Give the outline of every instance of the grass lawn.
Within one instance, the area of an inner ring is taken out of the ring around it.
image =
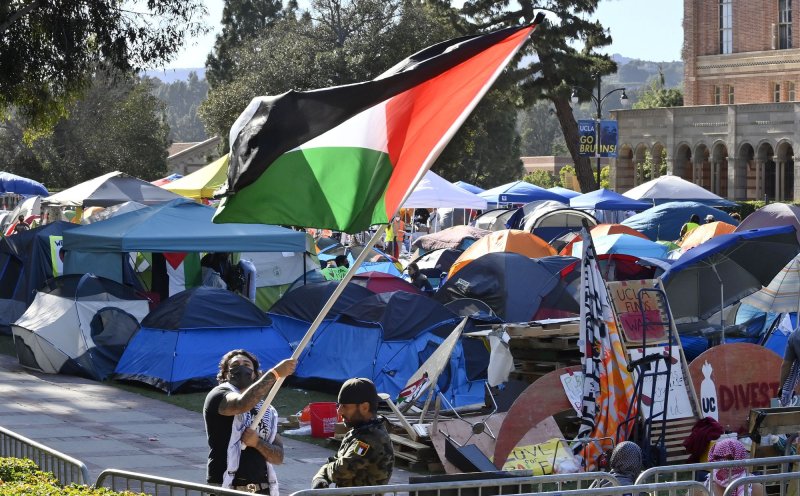
[[[160,390],[139,383],[124,383],[113,381],[107,381],[108,385],[151,398],[164,401],[202,414],[202,410],[206,392],[169,395]],[[284,386],[278,393],[274,401],[273,405],[283,417],[297,413],[309,403],[316,402],[336,402],[336,396],[328,393],[298,389]],[[0,354],[16,356],[12,336],[0,335]],[[297,436],[296,439],[327,447],[331,446],[324,440],[313,439],[309,436]]]

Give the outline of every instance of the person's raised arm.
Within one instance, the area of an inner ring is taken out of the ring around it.
[[[264,398],[274,385],[279,377],[282,378],[292,374],[296,368],[296,360],[292,359],[287,359],[282,361],[273,368],[263,374],[251,385],[244,391],[239,393],[233,392],[227,393],[220,403],[218,411],[220,415],[231,416],[246,412],[250,410],[260,401]]]

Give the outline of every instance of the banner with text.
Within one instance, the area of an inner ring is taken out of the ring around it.
[[[599,124],[600,157],[617,157],[618,134],[618,128],[617,121],[613,120],[602,120]],[[598,135],[596,127],[597,122],[593,120],[578,120],[579,134],[579,156],[594,157],[596,153],[596,142]]]

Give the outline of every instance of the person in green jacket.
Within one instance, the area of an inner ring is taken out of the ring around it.
[[[687,222],[681,227],[680,234],[680,238],[684,238],[684,236],[693,230],[700,226],[700,217],[696,214],[692,214]]]

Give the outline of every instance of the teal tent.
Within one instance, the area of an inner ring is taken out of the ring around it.
[[[64,233],[65,265],[65,273],[84,273],[91,272],[117,281],[121,281],[124,254],[131,252],[172,253],[177,252],[272,252],[303,253],[308,251],[308,234],[277,226],[256,224],[214,224],[211,220],[216,209],[185,199],[178,199],[168,203],[144,208],[123,214],[104,221],[83,226]]]

